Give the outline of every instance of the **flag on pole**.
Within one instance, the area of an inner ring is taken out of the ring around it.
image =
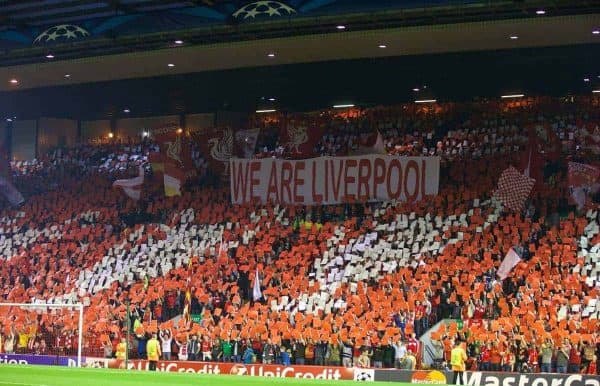
[[[224,232],[223,230],[220,237],[220,241],[218,253],[217,257],[220,258],[225,252],[225,257],[227,257],[228,246],[225,245],[225,242],[223,236]]]
[[[162,174],[164,171],[164,158],[162,154],[163,153],[154,152],[156,153],[150,153],[148,156],[148,160],[151,166],[152,170],[155,175]]]
[[[583,137],[583,147],[591,152],[596,155],[600,155],[600,128],[596,123],[595,128],[592,128],[593,124],[589,124],[589,130],[584,128],[582,131]]]
[[[253,297],[254,301],[259,301],[262,297],[262,293],[260,283],[258,268],[256,268],[255,275],[255,277],[253,289]]]
[[[223,178],[228,177],[230,172],[229,169],[230,160],[235,151],[235,138],[233,129],[229,127],[224,128],[214,128],[204,131],[195,131],[191,133],[193,139],[197,144],[211,171]]]
[[[235,132],[235,152],[238,157],[243,158],[252,158],[255,153],[256,144],[260,133],[260,128],[254,128],[256,129],[241,130]]]
[[[577,204],[577,209],[581,211],[586,208],[590,201],[589,196],[596,194],[600,189],[600,167],[591,165],[573,162],[568,162],[568,180],[571,197],[570,198],[570,202]]]
[[[531,177],[531,163],[532,153],[533,151],[531,147],[530,146],[528,153],[527,163],[525,168],[524,171],[524,175],[527,177]]]
[[[139,166],[139,171],[138,176],[130,179],[123,179],[117,180],[113,182],[113,187],[118,188],[122,188],[125,194],[132,199],[138,201],[140,198],[144,181],[144,177],[145,173],[143,166]]]
[[[170,197],[180,195],[182,186],[186,181],[188,176],[193,175],[195,172],[192,159],[190,142],[183,130],[176,125],[171,124],[154,130],[153,135],[156,142],[159,146],[161,152],[149,154],[149,160],[157,177],[156,181],[160,181],[160,174],[163,174],[162,178],[162,182],[164,186],[165,196]]]
[[[186,324],[191,321],[191,296],[192,298],[191,289],[192,277],[193,269],[192,271],[193,262],[193,258],[194,257],[190,256],[187,269],[188,269],[188,277],[186,283],[186,289],[184,301],[183,318]]]
[[[504,280],[512,270],[521,260],[521,255],[518,247],[513,247],[509,249],[509,250],[501,264],[497,272],[497,274],[501,280]]]
[[[23,196],[20,192],[7,178],[0,176],[0,194],[4,195],[4,196],[11,205],[16,207],[22,204],[25,200]]]
[[[377,129],[377,132],[373,134],[368,138],[364,142],[360,143],[358,149],[352,152],[354,156],[355,155],[383,154],[386,153],[384,140],[382,134]]]
[[[169,197],[181,195],[181,188],[185,180],[185,173],[181,169],[174,165],[170,163],[166,163],[164,166],[164,186],[165,196]]]
[[[4,195],[7,201],[13,206],[18,206],[22,204],[25,200],[23,196],[19,190],[13,185],[11,176],[12,176],[10,161],[8,157],[8,154],[0,142],[0,195]]]
[[[498,182],[498,187],[494,194],[494,196],[498,199],[508,208],[516,211],[521,210],[535,183],[535,180],[522,174],[516,169],[511,166],[503,171]]]

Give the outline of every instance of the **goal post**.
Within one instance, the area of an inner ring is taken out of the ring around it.
[[[0,303],[0,324],[6,327],[15,329],[12,324],[16,322],[18,317],[15,313],[11,312],[12,307],[18,308],[27,312],[26,319],[31,325],[29,326],[24,325],[19,327],[25,328],[38,327],[38,321],[31,321],[31,314],[41,315],[41,312],[52,313],[53,310],[62,310],[77,314],[77,335],[76,366],[81,368],[82,364],[83,334],[83,325],[84,305],[80,303]],[[4,347],[7,337],[5,331],[0,331],[0,335],[2,343],[0,350],[3,354],[7,354]],[[60,337],[56,335],[51,337],[54,342],[50,342],[49,347],[61,347],[58,343]],[[17,344],[20,338],[13,335],[12,337],[15,341],[14,353],[18,353]],[[46,353],[58,357],[62,351],[49,351]],[[30,350],[25,350],[24,354],[40,354],[42,350],[38,347],[39,352],[27,352]],[[61,315],[53,315],[60,319]],[[67,356],[69,351],[64,351]],[[46,319],[50,322],[50,317]],[[49,345],[43,340],[46,345]]]

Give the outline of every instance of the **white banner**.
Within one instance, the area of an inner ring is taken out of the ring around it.
[[[230,159],[230,172],[231,201],[235,204],[244,204],[254,202],[264,203],[268,202],[298,205],[333,204],[348,202],[383,201],[395,200],[404,201],[418,201],[425,195],[437,195],[439,186],[439,157],[399,157],[380,155],[366,155],[351,157],[324,157],[302,160],[262,159]]]

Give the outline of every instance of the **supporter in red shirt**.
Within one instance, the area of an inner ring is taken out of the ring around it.
[[[358,360],[362,353],[361,346],[357,345],[356,344],[353,348],[353,354],[352,352],[353,358],[353,363],[356,364],[358,363]]]
[[[507,348],[502,355],[502,371],[507,372],[512,372],[514,369],[515,357],[513,353],[511,348]]]
[[[420,337],[423,334],[424,326],[423,320],[425,312],[425,308],[418,299],[415,303],[415,307],[414,328],[416,337]]]
[[[412,333],[410,338],[408,340],[407,346],[407,350],[417,354],[419,351],[418,352],[419,346],[419,342],[416,338],[415,333]]]
[[[56,346],[60,352],[66,355],[72,355],[77,347],[77,340],[73,337],[71,333],[65,331],[56,337]]]
[[[483,346],[482,346],[480,354],[480,371],[490,371],[491,365],[490,361],[491,359],[491,346],[489,343]]]
[[[202,354],[202,360],[204,361],[208,361],[212,359],[211,352],[212,346],[208,336],[205,336],[200,345],[200,350]]]
[[[537,348],[532,344],[529,345],[528,354],[528,363],[533,372],[537,372],[538,370],[539,358],[539,354]]]
[[[473,319],[480,320],[484,318],[485,314],[485,308],[482,304],[480,300],[477,300],[475,306],[473,317]]]
[[[451,353],[453,346],[454,343],[452,339],[445,339],[443,345],[444,343],[444,359],[449,365],[451,358]]]
[[[568,372],[573,374],[578,373],[581,371],[581,347],[578,345],[572,344],[569,353]]]
[[[258,359],[262,360],[263,346],[263,345],[260,339],[253,339],[251,343],[251,346]]]
[[[494,343],[491,348],[490,353],[490,364],[491,362],[490,369],[492,371],[500,371],[501,369],[502,357],[497,343]]]
[[[220,296],[216,296],[213,301],[213,304],[215,308],[222,308],[222,300]]]
[[[60,334],[62,335],[57,335],[55,339],[55,347],[58,353],[60,353],[64,352],[65,343],[64,339],[64,335]]]

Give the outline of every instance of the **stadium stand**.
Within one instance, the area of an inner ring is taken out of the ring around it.
[[[440,193],[420,201],[296,207],[266,204],[231,205],[228,190],[206,176],[206,165],[178,197],[165,197],[149,164],[161,145],[147,138],[138,143],[93,143],[55,151],[33,162],[12,162],[13,180],[28,200],[18,208],[5,207],[0,215],[0,286],[4,302],[82,302],[86,305],[84,351],[92,356],[114,356],[126,329],[127,304],[131,306],[132,357],[144,357],[148,334],[160,331],[170,355],[200,360],[280,363],[288,350],[294,363],[412,368],[408,354],[422,351],[418,339],[428,331],[440,350],[437,360],[442,367],[455,338],[467,341],[470,364],[482,370],[527,371],[562,370],[566,360],[570,372],[589,372],[600,353],[599,325],[600,311],[600,215],[597,200],[578,210],[568,199],[568,171],[559,158],[597,166],[598,99],[561,100],[550,98],[529,98],[518,102],[392,106],[342,113],[329,111],[313,116],[254,118],[261,125],[256,158],[355,154],[365,147],[380,154],[441,156]],[[56,316],[0,307],[4,351],[48,353],[74,352],[76,320],[70,313]],[[509,210],[494,194],[501,173],[509,166],[530,168],[537,185],[521,211]],[[283,118],[299,126],[318,127],[321,134],[306,153],[288,146],[292,134],[282,132],[274,142],[270,134]],[[136,176],[139,165],[146,165],[142,201],[132,201],[112,185],[115,180]],[[510,250],[519,255],[518,262],[502,281],[500,267]],[[196,165],[205,165],[200,150],[195,150]]]

